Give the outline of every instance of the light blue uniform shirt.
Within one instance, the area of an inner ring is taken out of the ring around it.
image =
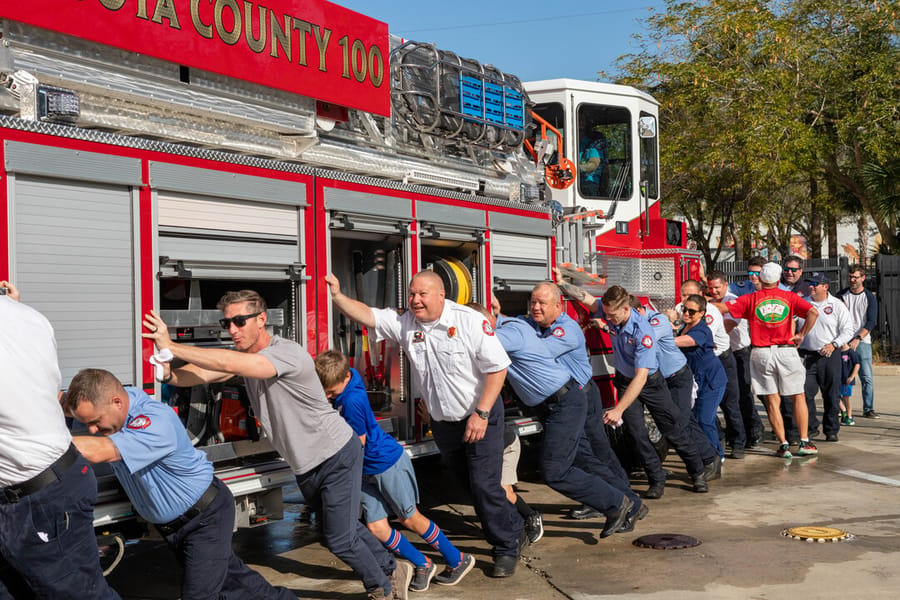
[[[628,321],[621,325],[608,324],[613,345],[614,364],[616,372],[628,378],[634,378],[636,368],[647,368],[651,375],[658,370],[659,365],[657,355],[656,344],[653,334],[653,329],[647,321],[632,308]]]
[[[592,367],[588,358],[585,337],[579,324],[564,312],[546,328],[542,328],[529,317],[523,317],[524,321],[529,324],[549,348],[553,357],[568,370],[572,378],[576,380],[580,386],[584,387],[591,379],[593,375]]]
[[[126,387],[130,404],[125,426],[119,431],[109,436],[122,456],[122,460],[111,463],[111,467],[139,515],[153,524],[168,523],[181,515],[197,502],[212,482],[214,468],[205,453],[193,446],[182,423],[172,407],[155,400],[139,389]]]
[[[728,287],[728,291],[738,297],[744,295],[752,293],[756,291],[756,288],[751,281],[747,280],[739,282],[729,282]]]
[[[497,325],[494,332],[512,361],[507,373],[510,383],[522,402],[529,406],[536,406],[567,383],[571,377],[567,368],[555,360],[550,350],[549,345],[539,338],[532,326],[521,319],[501,316],[497,317]]]
[[[677,372],[687,364],[684,354],[675,344],[671,323],[666,316],[646,308],[645,318],[653,331],[659,365],[660,374],[666,379]]]

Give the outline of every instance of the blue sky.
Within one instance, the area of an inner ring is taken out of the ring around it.
[[[434,0],[332,0],[338,4],[387,23],[391,33],[412,40],[434,43],[441,49],[453,51],[460,56],[491,64],[526,81],[564,77],[597,81],[597,71],[615,72],[614,61],[622,54],[635,53],[639,50],[630,35],[643,29],[642,21],[650,14],[651,8],[661,12],[665,7],[665,0],[603,0],[587,3],[571,3],[529,0],[455,0],[438,2]]]

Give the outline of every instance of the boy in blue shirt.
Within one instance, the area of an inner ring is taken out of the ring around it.
[[[378,425],[373,412],[360,374],[349,366],[348,358],[338,351],[329,350],[319,354],[315,361],[315,368],[327,396],[360,439],[364,447],[362,505],[365,521],[369,530],[386,548],[415,565],[415,573],[410,584],[410,591],[423,592],[427,590],[431,580],[443,585],[456,585],[474,567],[475,561],[471,554],[463,554],[449,541],[437,525],[418,511],[418,487],[411,461],[401,445]],[[407,540],[400,532],[391,527],[387,517],[394,513],[402,525],[416,533],[443,556],[447,566],[441,574],[436,575],[436,566]]]
[[[841,424],[849,426],[855,425],[855,421],[852,416],[851,398],[856,377],[860,368],[860,359],[858,353],[845,343],[841,348],[841,353],[842,371],[840,412]]]

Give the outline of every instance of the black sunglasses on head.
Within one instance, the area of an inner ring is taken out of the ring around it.
[[[237,315],[233,317],[220,319],[219,322],[223,330],[228,330],[232,322],[239,328],[244,327],[249,319],[256,317],[262,313],[262,311],[251,314],[243,315]]]

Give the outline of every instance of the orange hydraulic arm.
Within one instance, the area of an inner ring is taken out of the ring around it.
[[[549,186],[555,189],[565,189],[574,184],[575,164],[563,155],[563,138],[561,133],[547,121],[533,111],[531,111],[532,118],[541,125],[540,139],[544,140],[548,139],[547,133],[548,129],[556,135],[557,141],[557,163],[545,166],[545,178]],[[533,145],[529,140],[525,140],[524,145],[537,163],[538,157]]]

